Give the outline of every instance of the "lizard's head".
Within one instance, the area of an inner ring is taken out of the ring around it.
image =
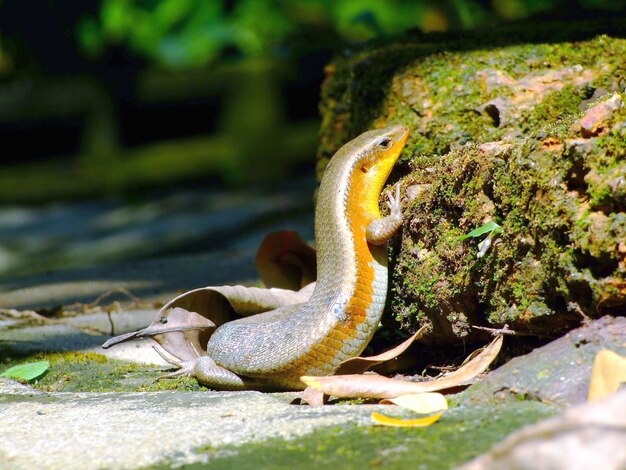
[[[330,161],[324,172],[317,201],[316,220],[316,229],[324,227],[329,218],[328,213],[333,214],[340,210],[350,220],[350,224],[363,230],[374,220],[380,218],[379,199],[382,189],[408,138],[409,130],[405,125],[394,125],[386,128],[371,130],[360,135],[340,148]]]
[[[378,191],[382,190],[384,184],[399,156],[405,144],[409,134],[409,130],[407,126],[403,125],[395,125],[385,128],[372,130],[368,131],[356,138],[353,142],[355,146],[359,147],[357,165],[358,171],[362,172],[370,187],[379,188]]]

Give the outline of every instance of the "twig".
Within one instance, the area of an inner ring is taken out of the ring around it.
[[[8,316],[12,318],[23,319],[27,317],[46,322],[53,322],[54,320],[44,316],[35,311],[31,310],[4,309],[0,309],[0,315],[4,315]]]
[[[118,287],[109,290],[99,295],[93,302],[87,303],[81,303],[79,302],[72,304],[66,306],[65,309],[69,310],[71,309],[75,309],[84,311],[89,309],[93,309],[100,306],[100,303],[106,298],[114,294],[119,293],[126,295],[129,299],[137,305],[141,305],[143,300],[133,294],[127,289],[122,287]],[[114,300],[113,304],[120,309],[119,302],[115,301]]]
[[[475,325],[471,325],[471,327],[477,329],[490,332],[493,336],[504,335],[508,334],[509,335],[524,335],[514,330],[509,329],[508,324],[506,324],[501,328],[492,328],[479,326]]]
[[[110,336],[115,336],[115,329],[113,320],[112,316],[112,312],[107,311],[106,313],[110,324]]]
[[[587,315],[584,312],[578,304],[574,302],[569,302],[567,305],[568,310],[573,311],[578,314],[582,317],[584,322],[587,323],[591,322],[591,318]]]
[[[442,372],[446,372],[453,371],[459,368],[457,367],[459,366],[442,366],[430,365],[426,368],[436,370]]]

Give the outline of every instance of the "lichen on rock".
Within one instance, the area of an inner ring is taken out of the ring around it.
[[[371,49],[335,61],[323,89],[323,125],[318,164],[321,170],[340,142],[366,129],[401,122],[410,126],[412,132],[399,166],[399,178],[408,201],[402,239],[392,247],[391,310],[403,327],[411,331],[424,324],[432,326],[427,341],[450,344],[472,333],[471,325],[510,326],[522,332],[548,336],[577,326],[583,318],[626,312],[626,75],[626,40],[601,35],[582,41],[508,44],[487,49],[448,41],[445,46],[407,41]],[[466,233],[494,221],[501,229],[477,238],[462,238]],[[478,245],[488,236],[490,245]]]

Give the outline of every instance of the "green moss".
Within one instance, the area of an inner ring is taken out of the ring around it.
[[[476,145],[464,145],[428,164],[433,168],[427,176],[418,169],[412,175],[412,181],[430,184],[432,188],[409,207],[410,218],[392,278],[392,310],[403,326],[412,329],[428,321],[433,327],[430,339],[437,342],[451,342],[460,334],[454,320],[459,312],[465,314],[470,324],[487,322],[497,326],[507,323],[516,329],[550,333],[573,326],[581,319],[577,310],[570,314],[568,305],[573,302],[590,316],[596,315],[594,302],[607,297],[607,283],[619,286],[624,276],[618,242],[626,237],[626,214],[607,211],[624,209],[624,204],[616,199],[616,183],[626,170],[621,144],[612,140],[617,133],[584,139],[575,133],[580,96],[568,100],[557,93],[551,95],[544,111],[569,106],[576,111],[544,129],[537,129],[531,136],[508,140],[502,148],[483,149]],[[459,240],[459,235],[483,224],[488,220],[498,221],[504,231],[483,258],[476,258],[478,239]],[[586,265],[591,267],[593,275],[608,281],[587,280],[583,287],[580,281]],[[571,138],[584,143],[585,153],[580,155],[568,145]],[[626,122],[620,112],[610,118],[612,122]],[[617,293],[618,288],[611,291],[618,305],[623,295]],[[598,206],[602,211],[588,210]],[[564,88],[562,94],[573,93]]]
[[[46,353],[42,352],[27,356],[5,355],[3,362],[3,368],[7,368],[20,363],[44,360],[50,361],[50,367],[43,377],[32,384],[35,388],[43,391],[64,392],[117,392],[179,390],[197,391],[207,389],[198,384],[196,380],[188,377],[184,377],[168,380],[154,381],[158,376],[163,375],[162,369],[155,366],[143,365],[109,359],[102,354],[71,351],[59,353]]]
[[[590,97],[588,86],[578,87],[570,85],[565,85],[561,91],[552,92],[532,109],[524,118],[526,122],[527,130],[531,131],[539,129],[543,127],[548,123],[553,123],[565,116],[571,116],[580,114],[580,106],[583,100]]]
[[[464,316],[469,324],[507,324],[522,331],[549,334],[577,325],[581,314],[619,313],[626,303],[624,248],[618,241],[626,239],[626,165],[626,106],[612,112],[594,135],[582,132],[577,122],[593,106],[622,91],[626,82],[626,39],[626,22],[617,18],[613,21],[571,23],[565,28],[548,23],[507,25],[506,35],[496,29],[453,35],[418,36],[389,44],[376,44],[336,59],[323,86],[321,143],[318,154],[320,171],[340,145],[364,130],[400,122],[412,129],[397,169],[403,188],[416,183],[431,186],[408,205],[401,247],[393,252],[390,309],[405,329],[412,330],[429,323],[431,332],[425,341],[455,342],[464,333],[452,319]],[[457,237],[491,220],[497,221],[504,229],[483,258],[477,257],[479,239],[459,241]]]
[[[511,39],[491,30],[465,35],[461,41],[428,42],[428,37],[420,37],[419,42],[405,41],[385,47],[374,45],[367,49],[335,60],[322,91],[322,115],[321,144],[318,151],[319,175],[332,154],[346,141],[366,129],[401,122],[413,129],[401,160],[421,167],[433,161],[432,155],[447,153],[452,147],[471,142],[497,141],[508,136],[524,134],[559,121],[563,117],[580,112],[582,101],[590,99],[596,89],[615,89],[623,79],[626,69],[620,59],[626,51],[626,41],[602,36],[583,42],[565,42],[549,43],[550,30],[543,44],[508,45]],[[491,100],[500,100],[494,108],[484,108]],[[584,36],[578,32],[573,27],[572,38]]]
[[[427,428],[389,428],[374,426],[351,426],[318,430],[305,436],[287,441],[278,438],[258,443],[224,449],[204,448],[196,450],[209,458],[209,463],[184,466],[183,468],[209,468],[213,469],[230,468],[250,469],[265,468],[365,468],[372,467],[391,468],[451,468],[461,464],[487,450],[507,434],[525,425],[556,413],[556,409],[534,402],[521,401],[505,406],[489,406],[462,407],[449,410],[439,422]],[[472,446],[467,446],[467,440],[471,433]],[[403,413],[404,418],[410,417],[408,413]]]

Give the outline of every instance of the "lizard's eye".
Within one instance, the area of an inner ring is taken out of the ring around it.
[[[383,149],[388,150],[391,146],[391,139],[387,138],[385,138],[379,142],[378,145]]]

